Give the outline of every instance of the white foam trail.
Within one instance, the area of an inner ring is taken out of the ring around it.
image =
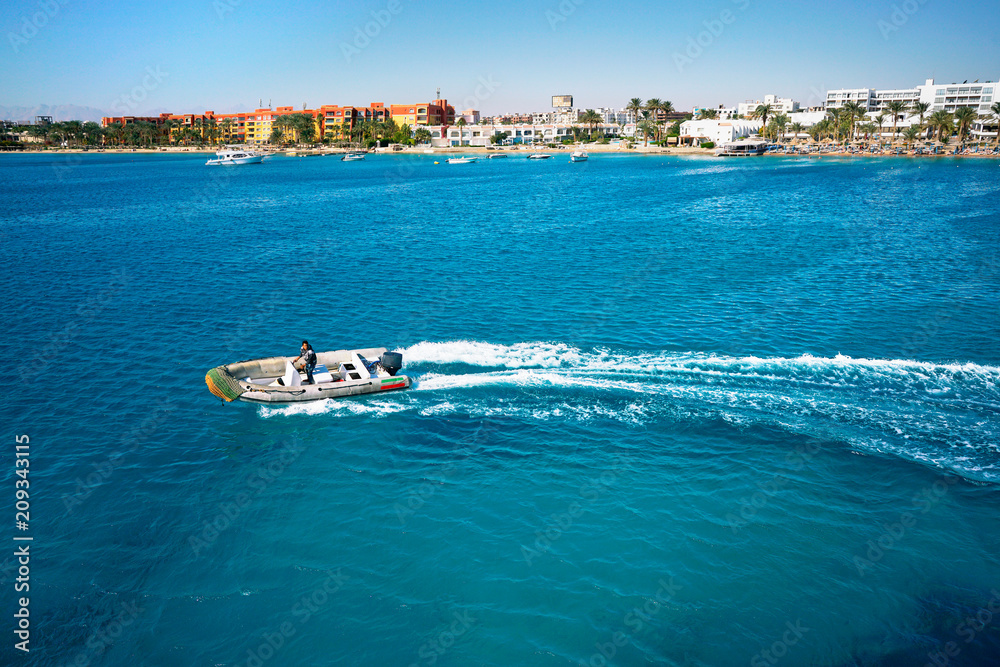
[[[278,406],[271,406],[261,405],[259,414],[263,418],[270,418],[280,416],[315,415],[327,414],[344,415],[365,415],[375,417],[382,417],[409,409],[408,405],[397,401],[373,399],[366,400],[325,399],[327,400],[301,402]]]
[[[911,381],[917,379],[941,383],[951,379],[976,379],[990,390],[1000,383],[1000,367],[979,365],[972,363],[939,363],[905,360],[888,360],[857,358],[841,355],[830,358],[818,357],[808,354],[790,358],[737,357],[699,353],[648,353],[630,354],[600,350],[585,352],[563,343],[533,342],[504,345],[465,340],[445,342],[423,342],[402,350],[406,364],[431,363],[441,365],[458,363],[491,368],[523,369],[532,368],[550,368],[592,372],[659,373],[689,373],[725,376],[751,375],[761,379],[787,379],[794,375],[801,381],[841,382],[851,380],[859,371],[886,379]],[[948,389],[939,385],[936,390]]]
[[[488,367],[522,368],[527,367],[556,367],[566,364],[579,364],[582,358],[578,349],[559,343],[521,343],[513,345],[499,345],[476,341],[455,341],[451,342],[423,342],[402,350],[405,363],[435,363],[439,364],[458,363]]]

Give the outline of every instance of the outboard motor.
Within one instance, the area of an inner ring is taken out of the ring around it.
[[[395,376],[402,366],[402,354],[397,352],[385,352],[380,357],[379,362],[383,368],[388,372],[390,376]]]

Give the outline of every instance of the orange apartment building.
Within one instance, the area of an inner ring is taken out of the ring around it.
[[[291,106],[257,109],[252,112],[218,114],[210,110],[200,114],[161,114],[157,117],[144,117],[130,116],[101,118],[103,128],[115,123],[127,124],[141,121],[152,122],[160,128],[170,121],[172,137],[185,128],[191,128],[207,139],[214,139],[221,143],[237,143],[262,144],[270,141],[274,121],[283,115],[308,114],[315,117],[316,139],[346,137],[359,122],[380,122],[392,119],[398,126],[407,125],[411,127],[450,125],[455,122],[455,110],[443,98],[427,103],[388,106],[380,102],[373,102],[368,107],[324,105],[317,109],[296,110]]]

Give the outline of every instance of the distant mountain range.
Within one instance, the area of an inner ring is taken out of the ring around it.
[[[38,105],[33,107],[23,106],[0,106],[0,120],[25,121],[33,121],[36,116],[52,116],[54,121],[78,120],[84,122],[89,121],[100,122],[102,117],[121,116],[121,113],[106,109],[75,105]],[[216,109],[220,113],[240,113],[254,110],[246,105],[240,104],[232,108],[222,109]],[[130,114],[137,116],[157,116],[161,113],[169,111],[165,109],[137,111]],[[183,109],[168,110],[174,113],[201,113],[205,110],[198,111]]]
[[[101,118],[112,114],[106,110],[83,106],[73,105],[38,105],[33,107],[21,106],[0,106],[0,120],[31,121],[37,116],[52,116],[54,121],[79,120],[100,122]]]

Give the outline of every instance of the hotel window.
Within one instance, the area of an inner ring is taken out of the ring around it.
[[[987,95],[982,98],[982,102],[990,102],[992,101],[992,97],[991,95]]]
[[[938,95],[944,95],[945,93],[945,89],[938,89],[935,94]]]

